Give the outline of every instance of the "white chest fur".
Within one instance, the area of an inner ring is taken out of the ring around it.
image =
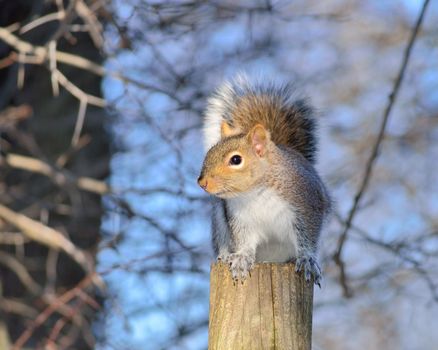
[[[236,227],[236,234],[246,236],[240,238],[246,241],[248,245],[256,249],[256,262],[286,262],[297,255],[297,239],[294,227],[295,215],[293,208],[290,204],[283,199],[272,189],[260,188],[246,194],[227,200],[227,207],[230,212],[233,221]]]

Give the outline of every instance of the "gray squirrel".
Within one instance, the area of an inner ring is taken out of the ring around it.
[[[204,141],[207,152],[198,181],[199,185],[207,192],[213,195],[212,242],[217,259],[229,264],[233,279],[245,280],[255,262],[295,262],[297,272],[303,271],[307,282],[311,279],[320,286],[321,270],[317,260],[318,241],[322,226],[331,209],[331,200],[329,194],[314,167],[317,142],[315,133],[316,123],[313,110],[304,99],[297,98],[294,87],[290,84],[260,83],[251,83],[247,77],[241,76],[225,83],[209,98],[204,121]]]

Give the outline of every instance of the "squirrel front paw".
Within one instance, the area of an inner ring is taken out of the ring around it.
[[[255,261],[255,257],[251,255],[244,254],[238,253],[232,253],[225,258],[225,262],[229,264],[229,267],[232,274],[233,279],[236,280],[240,279],[243,281],[248,275],[250,271],[253,267]]]
[[[305,278],[307,282],[310,281],[311,277],[313,277],[314,281],[314,283],[320,287],[321,288],[320,281],[321,283],[322,276],[320,267],[318,263],[315,258],[308,256],[297,257],[295,264],[295,271],[298,272],[303,271],[304,273]]]
[[[226,253],[222,252],[224,253],[220,253],[217,257],[217,261],[220,262],[224,262],[226,263],[229,256],[231,254],[227,252]]]

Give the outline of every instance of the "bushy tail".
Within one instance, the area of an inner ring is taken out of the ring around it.
[[[271,138],[275,144],[288,146],[299,152],[313,164],[315,160],[317,145],[315,133],[317,128],[313,110],[304,98],[299,98],[292,84],[282,84],[254,82],[250,83],[247,77],[240,75],[235,79],[225,83],[209,98],[204,123],[204,142],[206,150],[210,149],[213,145],[220,141],[221,135],[221,124],[224,120],[232,127],[237,129],[242,133],[247,133],[255,124],[262,124],[271,134]]]

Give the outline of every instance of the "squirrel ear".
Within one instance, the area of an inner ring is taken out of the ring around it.
[[[237,128],[232,128],[226,121],[222,121],[221,124],[221,138],[225,138],[227,137],[236,135],[240,133],[240,130]]]
[[[265,155],[269,138],[269,134],[267,130],[265,129],[263,125],[259,124],[258,124],[252,128],[249,134],[249,139],[252,145],[252,147],[255,152],[259,157],[263,157]]]

